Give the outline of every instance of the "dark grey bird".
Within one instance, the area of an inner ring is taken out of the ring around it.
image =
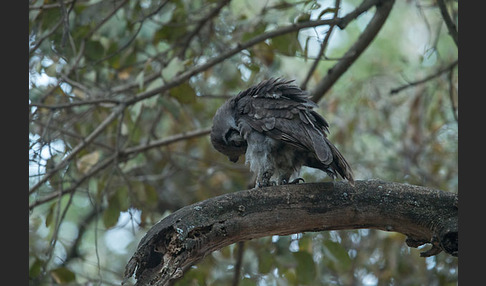
[[[210,138],[215,149],[228,157],[230,161],[236,162],[241,155],[245,155],[246,163],[250,165],[250,169],[256,176],[256,186],[261,187],[277,184],[297,183],[304,179],[298,178],[289,182],[292,175],[300,171],[302,165],[323,170],[334,179],[339,175],[354,185],[353,173],[350,166],[344,157],[332,143],[327,138],[329,125],[326,120],[312,109],[318,105],[310,100],[307,93],[292,83],[294,81],[277,78],[271,78],[251,87],[225,102],[217,111],[214,117]]]

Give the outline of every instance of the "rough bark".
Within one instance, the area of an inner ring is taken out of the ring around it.
[[[134,273],[137,280],[136,285],[165,285],[172,280],[181,277],[188,268],[211,252],[236,242],[267,236],[319,231],[367,228],[398,232],[407,236],[406,244],[413,248],[428,243],[433,244],[429,250],[421,253],[422,256],[432,256],[444,251],[454,256],[458,256],[458,198],[456,194],[419,186],[374,180],[367,181],[356,181],[355,188],[344,182],[315,183],[278,186],[240,191],[219,196],[179,209],[153,226],[141,240],[137,250],[126,266],[125,279],[130,278]]]

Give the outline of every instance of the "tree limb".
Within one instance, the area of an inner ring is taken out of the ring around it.
[[[445,23],[448,30],[457,47],[458,47],[458,33],[457,28],[455,24],[451,18],[447,10],[444,0],[438,0],[437,3],[439,7],[440,11]]]
[[[204,63],[193,67],[176,76],[162,86],[154,89],[137,94],[136,96],[126,101],[126,105],[131,105],[137,102],[151,97],[166,91],[183,83],[195,75],[235,55],[243,50],[253,46],[268,39],[270,39],[289,33],[302,30],[302,29],[315,27],[325,25],[336,25],[342,29],[351,21],[355,19],[360,15],[382,0],[366,0],[354,10],[342,18],[329,19],[325,19],[295,23],[258,35],[243,43],[238,43],[236,47],[230,48],[224,52],[208,60]],[[394,0],[384,0],[382,1],[394,2]]]
[[[318,54],[307,74],[302,84],[301,85],[301,89],[306,90],[307,86],[307,84],[309,81],[312,75],[316,69],[321,59],[324,55],[325,50],[327,49],[329,40],[332,33],[334,29],[335,25],[330,25],[328,30],[327,31],[324,39],[322,43]],[[336,0],[335,3],[334,7],[335,11],[334,12],[333,19],[339,18],[338,17],[338,15],[340,7],[340,0]]]
[[[170,136],[144,144],[138,145],[133,147],[129,147],[124,150],[120,152],[123,156],[127,156],[132,154],[136,154],[140,152],[146,151],[146,150],[166,145],[183,140],[189,139],[206,135],[210,133],[211,129],[212,128],[208,127],[207,128],[190,131]]]
[[[180,58],[184,58],[185,53],[190,44],[194,38],[201,30],[205,25],[206,23],[217,16],[220,12],[231,0],[222,0],[207,16],[202,19],[196,24],[196,28],[188,34],[189,35],[184,36],[182,48],[178,54]]]
[[[64,195],[75,192],[82,183],[96,175],[100,171],[106,168],[115,162],[119,163],[128,160],[129,156],[143,152],[150,149],[168,145],[176,142],[206,135],[210,132],[210,128],[205,128],[181,133],[148,143],[131,147],[115,152],[94,166],[82,177],[75,182],[68,188],[58,191],[53,192],[41,198],[37,199],[29,205],[29,210],[31,210],[37,206],[45,203]],[[51,173],[47,173],[43,178],[47,177]]]
[[[78,154],[87,145],[93,141],[103,130],[123,112],[126,106],[125,104],[120,104],[114,108],[113,112],[109,115],[98,125],[96,129],[92,132],[81,142],[72,149],[68,155],[49,172],[44,175],[29,191],[29,195],[31,194],[41,186],[51,177],[67,165],[74,156]]]
[[[448,72],[451,73],[454,68],[458,65],[458,59],[455,60],[455,61],[445,67],[440,69],[436,72],[430,75],[429,75],[422,79],[412,82],[406,84],[390,90],[390,94],[392,95],[398,93],[407,88],[415,86],[421,84],[425,83],[428,81],[440,76],[444,73]]]
[[[333,85],[347,70],[358,58],[370,44],[377,35],[386,21],[393,6],[394,0],[381,1],[382,3],[377,4],[372,0],[364,1],[360,6],[367,7],[370,5],[376,5],[376,12],[365,29],[354,44],[349,49],[341,59],[330,69],[329,69],[327,74],[316,86],[312,92],[313,95],[312,100],[317,103]],[[347,24],[351,16],[355,15],[352,13],[348,13],[338,25],[342,29],[344,29],[343,23]],[[356,10],[360,10],[358,6]]]
[[[421,256],[430,256],[444,251],[454,256],[458,256],[458,198],[456,194],[413,185],[373,180],[355,181],[355,188],[345,182],[334,182],[276,186],[242,191],[219,196],[179,209],[153,226],[141,240],[137,250],[126,266],[125,281],[135,274],[137,281],[136,285],[167,285],[170,281],[181,277],[188,268],[213,251],[236,242],[274,235],[287,235],[295,233],[334,230],[367,228],[398,232],[407,235],[407,246],[416,247],[428,243],[433,244],[431,249],[421,253]]]

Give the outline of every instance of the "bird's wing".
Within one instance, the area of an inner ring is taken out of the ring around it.
[[[328,124],[324,118],[311,109],[317,105],[309,99],[307,93],[289,81],[278,79],[269,79],[240,93],[234,98],[235,102],[237,120],[241,133],[245,138],[253,130],[264,134],[274,139],[283,141],[296,147],[310,152],[314,152],[319,160],[324,164],[330,164],[333,159],[332,151],[327,143],[326,134],[328,131]]]

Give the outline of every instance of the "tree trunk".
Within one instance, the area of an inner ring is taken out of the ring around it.
[[[181,277],[188,268],[211,252],[236,242],[267,236],[319,231],[368,228],[399,232],[407,236],[406,244],[411,247],[417,247],[426,243],[431,243],[433,248],[421,253],[421,256],[432,256],[444,251],[454,256],[458,256],[458,199],[457,194],[431,189],[419,186],[374,180],[356,181],[354,188],[346,182],[334,182],[276,186],[235,192],[216,197],[179,209],[153,226],[142,239],[136,252],[127,264],[125,272],[125,281],[135,273],[138,285],[166,285],[170,281]]]

